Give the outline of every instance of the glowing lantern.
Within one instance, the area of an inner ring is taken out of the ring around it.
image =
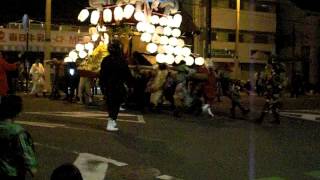
[[[148,24],[147,27],[146,31],[151,34],[153,34],[155,31],[155,26],[151,24]]]
[[[191,49],[187,47],[185,47],[182,49],[183,53],[183,54],[185,57],[190,56],[191,52]]]
[[[156,32],[158,34],[162,35],[164,32],[164,28],[160,26],[156,27],[155,33]]]
[[[197,57],[195,60],[195,64],[201,66],[204,64],[204,58],[202,57]]]
[[[155,53],[157,50],[158,46],[157,45],[153,43],[149,43],[146,48],[149,53]]]
[[[94,10],[93,12],[92,10],[90,21],[91,24],[96,25],[98,23],[100,16],[100,11],[98,10]]]
[[[187,66],[190,66],[194,64],[194,58],[190,56],[186,56],[188,57],[185,57],[185,61]]]
[[[166,17],[161,17],[159,21],[159,24],[162,26],[167,26],[168,20]]]
[[[142,32],[146,31],[146,27],[144,22],[138,22],[136,27],[138,28],[136,29],[140,32]]]
[[[102,25],[103,26],[98,25],[97,28],[98,32],[106,32],[107,29],[106,26]]]
[[[112,11],[109,9],[105,9],[103,12],[103,18],[104,22],[111,22],[112,20]]]
[[[89,42],[90,43],[85,44],[85,49],[89,51],[93,49],[94,47],[93,43]]]
[[[160,44],[164,45],[168,44],[169,40],[167,36],[161,36],[160,39]]]
[[[124,13],[122,7],[118,6],[114,9],[114,19],[117,21],[121,21],[123,19]]]
[[[171,37],[169,40],[169,44],[172,46],[177,46],[178,41],[177,40],[175,37]]]
[[[164,63],[166,60],[166,56],[163,54],[160,53],[156,55],[156,61],[159,63]]]
[[[78,20],[82,22],[83,22],[88,18],[90,14],[88,10],[87,9],[83,9],[83,11],[82,9],[78,16]]]
[[[181,52],[183,52],[182,48],[177,46],[176,48],[175,46],[174,54],[177,55],[183,55],[183,53]]]
[[[161,45],[159,47],[158,45],[158,49],[157,51],[160,55],[161,54],[165,53],[165,46]]]
[[[87,56],[87,53],[83,50],[79,52],[79,57],[83,59],[84,58]]]
[[[165,51],[167,54],[173,54],[175,49],[174,47],[170,45],[166,45],[165,47],[164,45]]]
[[[179,14],[175,14],[177,15],[174,15],[173,19],[174,23],[174,27],[180,27],[180,26],[182,22],[182,16]]]
[[[67,56],[67,57],[64,58],[64,62],[66,63],[71,62],[73,62],[72,58],[71,58]]]
[[[166,54],[166,60],[167,64],[171,64],[170,65],[174,63],[175,59],[175,58],[172,54],[168,54],[167,56]]]
[[[176,37],[180,37],[181,35],[181,31],[178,29],[173,29],[171,33],[172,33],[172,36]]]
[[[184,59],[184,57],[180,55],[179,55],[175,57],[175,63],[178,64]]]
[[[160,19],[159,16],[155,15],[154,15],[152,16],[151,17],[151,23],[154,24],[154,25],[159,24]]]
[[[130,19],[134,12],[135,8],[133,5],[129,4],[125,6],[124,11],[124,16],[126,19]]]
[[[147,33],[142,33],[141,37],[141,41],[146,42],[150,42],[152,38],[151,34]]]
[[[177,46],[182,47],[184,47],[185,43],[183,39],[178,39],[177,42]]]
[[[152,42],[156,44],[160,44],[160,36],[156,34],[155,33],[152,37]]]
[[[93,34],[92,34],[91,38],[93,42],[96,42],[98,40],[99,36],[99,34],[97,33]]]
[[[171,27],[175,27],[175,22],[172,16],[167,16],[167,26]]]
[[[69,57],[71,58],[73,62],[77,60],[78,59],[78,55],[74,50],[69,53]]]
[[[77,51],[81,51],[84,50],[84,45],[82,44],[76,44],[76,49]]]
[[[143,12],[141,11],[136,11],[134,15],[134,18],[138,21],[144,21],[145,20],[145,16]]]
[[[165,34],[163,35],[170,36],[171,35],[171,31],[172,31],[170,27],[165,27],[163,33]]]

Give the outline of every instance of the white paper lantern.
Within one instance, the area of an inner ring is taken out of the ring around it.
[[[83,59],[84,58],[87,56],[87,51],[86,53],[83,49],[83,51],[79,51],[79,57]]]
[[[176,14],[176,16],[175,14],[173,18],[174,22],[174,27],[180,27],[180,26],[182,22],[182,16],[180,14]]]
[[[157,26],[155,32],[160,35],[163,35],[164,31],[164,28],[160,26]]]
[[[147,33],[142,33],[141,37],[141,41],[146,42],[150,42],[152,38],[151,34]]]
[[[135,8],[133,5],[129,4],[127,4],[124,9],[124,16],[126,19],[130,19],[132,16],[134,12]]]
[[[201,66],[204,64],[204,58],[202,57],[197,57],[195,60],[195,64]]]
[[[82,44],[76,44],[76,49],[77,51],[81,51],[84,50],[84,45]]]
[[[172,31],[170,27],[166,26],[168,27],[165,27],[163,33],[165,34],[163,35],[170,36],[171,36],[171,31]]]
[[[164,63],[166,60],[166,56],[165,55],[160,53],[161,54],[157,54],[156,57],[156,61],[159,63]]]
[[[171,33],[172,33],[172,36],[176,37],[176,38],[181,36],[181,30],[177,29],[173,29]]]
[[[71,59],[73,58],[71,58],[68,56],[64,58],[64,62],[66,63],[71,62],[75,62]]]
[[[104,40],[108,40],[109,42],[109,37],[108,33],[105,33],[103,34]]]
[[[91,38],[93,42],[96,42],[98,39],[100,35],[97,33],[93,34],[92,34]]]
[[[93,53],[93,49],[91,49],[88,51],[88,55],[91,56]]]
[[[173,46],[169,45],[165,45],[164,48],[165,48],[165,52],[168,54],[173,54],[175,49]]]
[[[175,62],[175,57],[171,54],[167,54],[166,57],[166,63],[171,65],[172,64]]]
[[[141,11],[136,11],[134,15],[134,17],[137,21],[141,21],[140,22],[145,20],[145,16],[143,12]]]
[[[194,58],[190,56],[186,56],[188,57],[185,57],[185,61],[187,66],[192,66],[194,63]]]
[[[164,54],[165,52],[165,46],[161,45],[159,45],[157,51],[159,54]]]
[[[183,53],[183,49],[180,47],[178,46],[174,48],[174,54],[177,55],[181,55],[182,57]]]
[[[89,42],[90,43],[85,44],[85,49],[89,51],[93,49],[94,47],[93,43]]]
[[[122,20],[124,15],[123,8],[119,6],[117,6],[114,10],[114,19],[117,21],[121,21]]]
[[[177,46],[178,40],[177,42],[177,38],[173,37],[172,36],[169,40],[169,44],[172,46]]]
[[[166,36],[161,36],[160,39],[160,44],[165,45],[167,45],[169,41],[168,37]]]
[[[180,55],[179,55],[175,57],[175,63],[178,64],[184,59],[184,57]]]
[[[186,46],[185,45],[185,43],[183,39],[178,39],[177,42],[177,46],[182,47]]]
[[[175,27],[175,23],[174,25],[175,22],[172,16],[167,16],[167,26],[171,27]]]
[[[155,31],[155,26],[151,24],[148,24],[147,27],[146,32],[151,33],[149,34],[153,34]]]
[[[146,26],[144,22],[138,22],[136,27],[139,32],[143,32],[146,31]]]
[[[103,12],[103,18],[104,22],[111,22],[112,20],[112,11],[109,9],[105,9]]]
[[[81,10],[78,16],[78,20],[82,22],[83,22],[88,18],[90,14],[88,10],[86,9],[82,9],[84,10]]]
[[[146,48],[149,53],[155,53],[157,50],[158,46],[157,45],[153,43],[149,43]]]
[[[168,20],[166,17],[161,17],[159,21],[159,24],[162,26],[167,26]]]
[[[160,19],[159,16],[156,15],[152,15],[151,18],[151,23],[154,24],[154,25],[159,24]]]
[[[160,44],[160,36],[158,34],[154,34],[152,37],[152,42],[156,44]]]
[[[185,57],[190,56],[191,52],[191,49],[187,47],[185,47],[181,50],[184,52],[182,52]]]
[[[74,50],[70,52],[69,55],[69,56],[72,60],[74,63],[78,58],[78,53],[77,55],[76,50],[75,52]]]
[[[98,22],[100,17],[100,11],[98,10],[94,10],[93,12],[92,10],[90,21],[91,24],[96,25],[97,25]]]

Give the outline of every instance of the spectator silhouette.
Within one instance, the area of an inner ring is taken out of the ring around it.
[[[20,113],[22,109],[22,101],[21,97],[14,95],[9,95],[7,96],[3,96],[0,100],[0,142],[1,147],[0,150],[0,179],[17,180],[24,180],[28,172],[33,176],[36,172],[37,162],[35,156],[33,142],[29,133],[21,126],[13,122],[12,118],[16,117]]]
[[[82,176],[78,168],[72,164],[70,163],[65,163],[55,169],[51,175],[51,180],[83,180]]]

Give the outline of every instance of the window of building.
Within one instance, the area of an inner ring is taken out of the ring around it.
[[[268,44],[269,42],[269,36],[265,34],[256,34],[254,37],[254,43],[259,43]]]
[[[228,36],[228,42],[235,42],[236,40],[236,38],[235,33],[229,33]],[[243,34],[240,34],[239,37],[239,42],[244,42]]]

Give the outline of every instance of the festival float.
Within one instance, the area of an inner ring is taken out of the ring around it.
[[[82,41],[75,45],[75,49],[70,52],[66,58],[65,56],[64,62],[76,62],[81,76],[93,77],[97,75],[100,69],[100,64],[104,57],[108,56],[107,46],[111,38],[117,38],[122,41],[126,49],[130,49],[130,39],[133,36],[139,37],[143,46],[145,47],[145,53],[154,56],[156,60],[151,64],[158,63],[166,63],[170,65],[178,64],[184,60],[187,66],[191,66],[196,65],[200,66],[204,64],[204,59],[191,52],[190,46],[186,45],[185,41],[180,28],[183,18],[179,10],[179,2],[176,0],[119,0],[114,3],[109,0],[89,0],[90,7],[82,9],[78,16],[78,20],[81,22],[89,21],[92,27],[89,28],[88,35],[82,38]]]

